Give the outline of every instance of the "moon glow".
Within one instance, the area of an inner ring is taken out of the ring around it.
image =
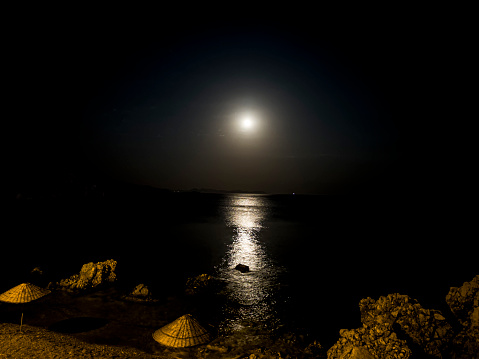
[[[241,125],[242,129],[247,130],[249,130],[253,128],[254,126],[254,121],[252,117],[250,116],[244,116],[241,121]]]

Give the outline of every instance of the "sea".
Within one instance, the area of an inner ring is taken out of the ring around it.
[[[262,328],[267,331],[287,330],[307,332],[331,346],[337,340],[339,329],[361,327],[358,303],[364,297],[376,298],[392,293],[406,294],[418,300],[423,307],[438,309],[448,314],[445,298],[450,286],[459,286],[479,273],[473,243],[477,236],[472,215],[460,200],[452,198],[408,196],[395,197],[331,196],[288,194],[274,195],[235,193],[173,193],[147,201],[100,201],[63,203],[23,202],[14,206],[4,219],[0,291],[5,290],[28,277],[32,269],[38,266],[52,281],[78,273],[83,263],[114,259],[118,261],[118,276],[127,287],[144,282],[156,293],[175,296],[183,293],[187,279],[203,273],[212,275],[223,283],[219,300],[194,310],[211,312],[220,333],[236,332],[246,327]],[[247,265],[250,272],[242,273],[234,268],[239,264]]]

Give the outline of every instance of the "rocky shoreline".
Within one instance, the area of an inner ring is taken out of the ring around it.
[[[220,333],[208,344],[190,348],[166,348],[157,343],[150,337],[153,331],[184,314],[190,305],[178,298],[159,298],[142,282],[126,292],[118,289],[118,276],[115,271],[117,263],[111,260],[83,265],[79,273],[66,279],[49,283],[50,295],[32,303],[25,311],[26,324],[23,333],[19,333],[19,325],[14,323],[20,309],[4,303],[0,305],[1,322],[0,327],[0,353],[7,357],[54,358],[72,357],[83,358],[245,358],[253,359],[268,358],[326,358],[330,359],[365,358],[449,358],[460,359],[479,358],[479,275],[459,287],[451,287],[445,299],[451,313],[442,313],[438,310],[424,308],[414,298],[396,293],[380,297],[376,300],[369,298],[362,299],[359,304],[362,327],[354,329],[341,329],[337,343],[326,349],[321,344],[321,338],[312,338],[307,333],[287,332],[268,333],[257,328],[247,327],[233,333]],[[214,295],[221,291],[221,282],[209,274],[202,274],[187,281],[183,300],[187,302]]]
[[[362,299],[359,304],[361,315],[362,328],[348,330],[344,329],[339,332],[341,337],[335,345],[329,349],[327,355],[328,359],[343,358],[375,358],[379,359],[394,358],[443,358],[466,359],[479,358],[479,274],[469,282],[465,282],[461,287],[451,287],[446,297],[446,301],[460,326],[458,330],[454,329],[439,310],[425,309],[415,300],[406,295],[392,294],[380,297],[377,301],[370,298]]]

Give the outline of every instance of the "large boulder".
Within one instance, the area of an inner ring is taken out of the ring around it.
[[[367,352],[376,358],[409,358],[412,346],[421,348],[424,353],[433,357],[442,358],[449,352],[449,343],[454,334],[452,328],[439,311],[422,308],[418,302],[408,296],[395,293],[381,297],[376,301],[370,298],[362,299],[359,304],[361,313],[362,328],[350,330],[340,330],[341,339],[328,351],[328,358],[345,358],[362,357],[367,358]]]
[[[117,279],[115,271],[117,264],[115,260],[111,259],[103,262],[94,263],[92,262],[84,264],[81,269],[79,274],[76,274],[67,279],[59,280],[58,285],[63,289],[79,291],[96,288],[108,284],[114,283]]]
[[[365,346],[355,346],[351,344],[349,344],[342,348],[341,357],[341,359],[377,359],[371,353]]]
[[[407,345],[405,340],[399,339],[392,330],[392,326],[388,323],[374,323],[374,325],[368,325],[364,324],[361,328],[349,330],[343,329],[340,332],[341,339],[328,350],[327,355],[327,359],[354,359],[369,359],[374,358],[378,359],[401,358],[406,359],[411,356],[411,352]]]
[[[473,357],[479,353],[479,275],[476,275],[470,282],[466,282],[460,287],[451,287],[446,297],[446,301],[455,317],[462,326],[462,330],[455,336],[452,346],[453,346],[452,357],[456,359],[464,359]]]
[[[371,326],[377,323],[388,323],[395,326],[398,330],[403,332],[411,339],[414,344],[420,346],[425,353],[434,357],[441,358],[448,350],[449,343],[454,334],[451,326],[445,319],[441,312],[437,310],[425,309],[415,300],[406,295],[402,295],[396,293],[383,296],[376,301],[370,298],[362,299],[359,304],[361,313],[361,321],[366,324]]]
[[[475,326],[479,326],[479,310],[478,312],[479,304],[479,275],[476,275],[470,282],[466,282],[460,287],[451,287],[446,297],[446,301],[452,312],[456,317],[460,324],[465,327]]]

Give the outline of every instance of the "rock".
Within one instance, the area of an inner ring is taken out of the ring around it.
[[[476,304],[472,314],[470,318],[471,318],[471,326],[478,327],[479,327],[479,306]]]
[[[474,310],[478,307],[479,301],[479,275],[476,275],[471,282],[466,282],[460,287],[451,287],[446,297],[446,301],[452,312],[456,317],[460,324],[466,327],[470,326]]]
[[[359,347],[355,347],[353,348],[349,357],[351,359],[375,359],[375,357],[371,355],[367,348],[361,346]]]
[[[350,358],[354,357],[367,359],[369,355],[376,358],[408,358],[411,354],[411,347],[418,347],[431,356],[441,358],[449,352],[449,347],[453,332],[452,328],[439,311],[425,309],[415,300],[405,295],[395,293],[380,297],[377,301],[370,298],[362,299],[359,304],[361,314],[362,328],[351,330],[344,329],[340,331],[341,338],[328,352],[328,358]],[[399,330],[405,338],[399,339],[395,330]]]
[[[143,284],[138,284],[131,293],[130,295],[135,297],[146,298],[147,298],[151,296],[151,293],[147,286]]]
[[[95,263],[91,262],[83,265],[79,274],[74,275],[69,278],[60,280],[57,284],[64,289],[80,291],[94,288],[115,282],[117,278],[115,272],[117,262],[112,259],[106,261]]]
[[[243,264],[240,264],[236,265],[235,269],[243,273],[249,272],[250,271],[249,266]]]
[[[419,345],[426,354],[438,357],[447,352],[450,341],[454,334],[452,328],[442,315],[441,311],[425,309],[415,300],[407,296],[395,293],[384,297],[380,297],[377,302],[368,297],[360,301],[361,319],[364,324],[372,326],[379,322],[397,325],[412,341],[414,344]]]
[[[76,287],[79,289],[86,289],[87,285],[92,284],[93,279],[96,277],[97,268],[96,265],[92,262],[83,265],[80,272],[78,282],[77,280]]]
[[[318,342],[314,341],[308,345],[304,350],[305,355],[306,354],[311,355],[315,358],[326,358],[326,352],[322,345]]]
[[[58,285],[65,288],[70,288],[74,286],[78,281],[80,277],[79,274],[74,274],[76,275],[73,275],[69,278],[63,279],[58,282]]]
[[[160,301],[157,299],[153,299],[152,294],[152,293],[148,287],[144,284],[139,284],[134,288],[132,292],[127,295],[122,296],[122,299],[129,301],[138,302],[145,302],[152,303]]]
[[[98,262],[96,265],[97,268],[96,273],[92,281],[92,286],[95,287],[107,283],[114,283],[117,279],[116,273],[114,272],[116,268],[117,262],[113,260],[109,260],[104,262]]]
[[[215,291],[217,289],[221,286],[221,282],[216,278],[210,275],[206,274],[201,274],[197,276],[189,278],[186,283],[185,292],[188,295],[194,295],[209,292]]]
[[[414,349],[414,355],[441,358],[451,357],[455,359],[478,358],[479,348],[479,276],[476,276],[472,281],[464,283],[460,288],[452,287],[446,298],[447,303],[463,328],[459,333],[455,334],[452,328],[440,311],[423,308],[417,301],[407,296],[396,293],[381,297],[376,301],[370,298],[362,299],[359,304],[363,327],[351,330],[341,329],[340,334],[341,338],[329,349],[327,354],[329,359],[340,358],[408,358],[413,354],[410,349]]]
[[[397,358],[401,357],[405,359],[410,358],[411,352],[407,345],[405,340],[399,340],[393,331],[392,333],[390,324],[386,323],[377,323],[373,326],[364,325],[360,328],[351,330],[342,329],[339,334],[343,337],[339,341],[328,350],[327,355],[328,359],[341,358],[353,358],[355,354],[355,358],[369,358],[368,355],[373,358],[383,359],[390,358]]]
[[[476,357],[479,352],[479,274],[469,282],[465,282],[461,287],[451,287],[446,297],[446,301],[454,315],[462,326],[462,330],[456,335],[452,342],[452,357],[456,359],[463,359]]]

